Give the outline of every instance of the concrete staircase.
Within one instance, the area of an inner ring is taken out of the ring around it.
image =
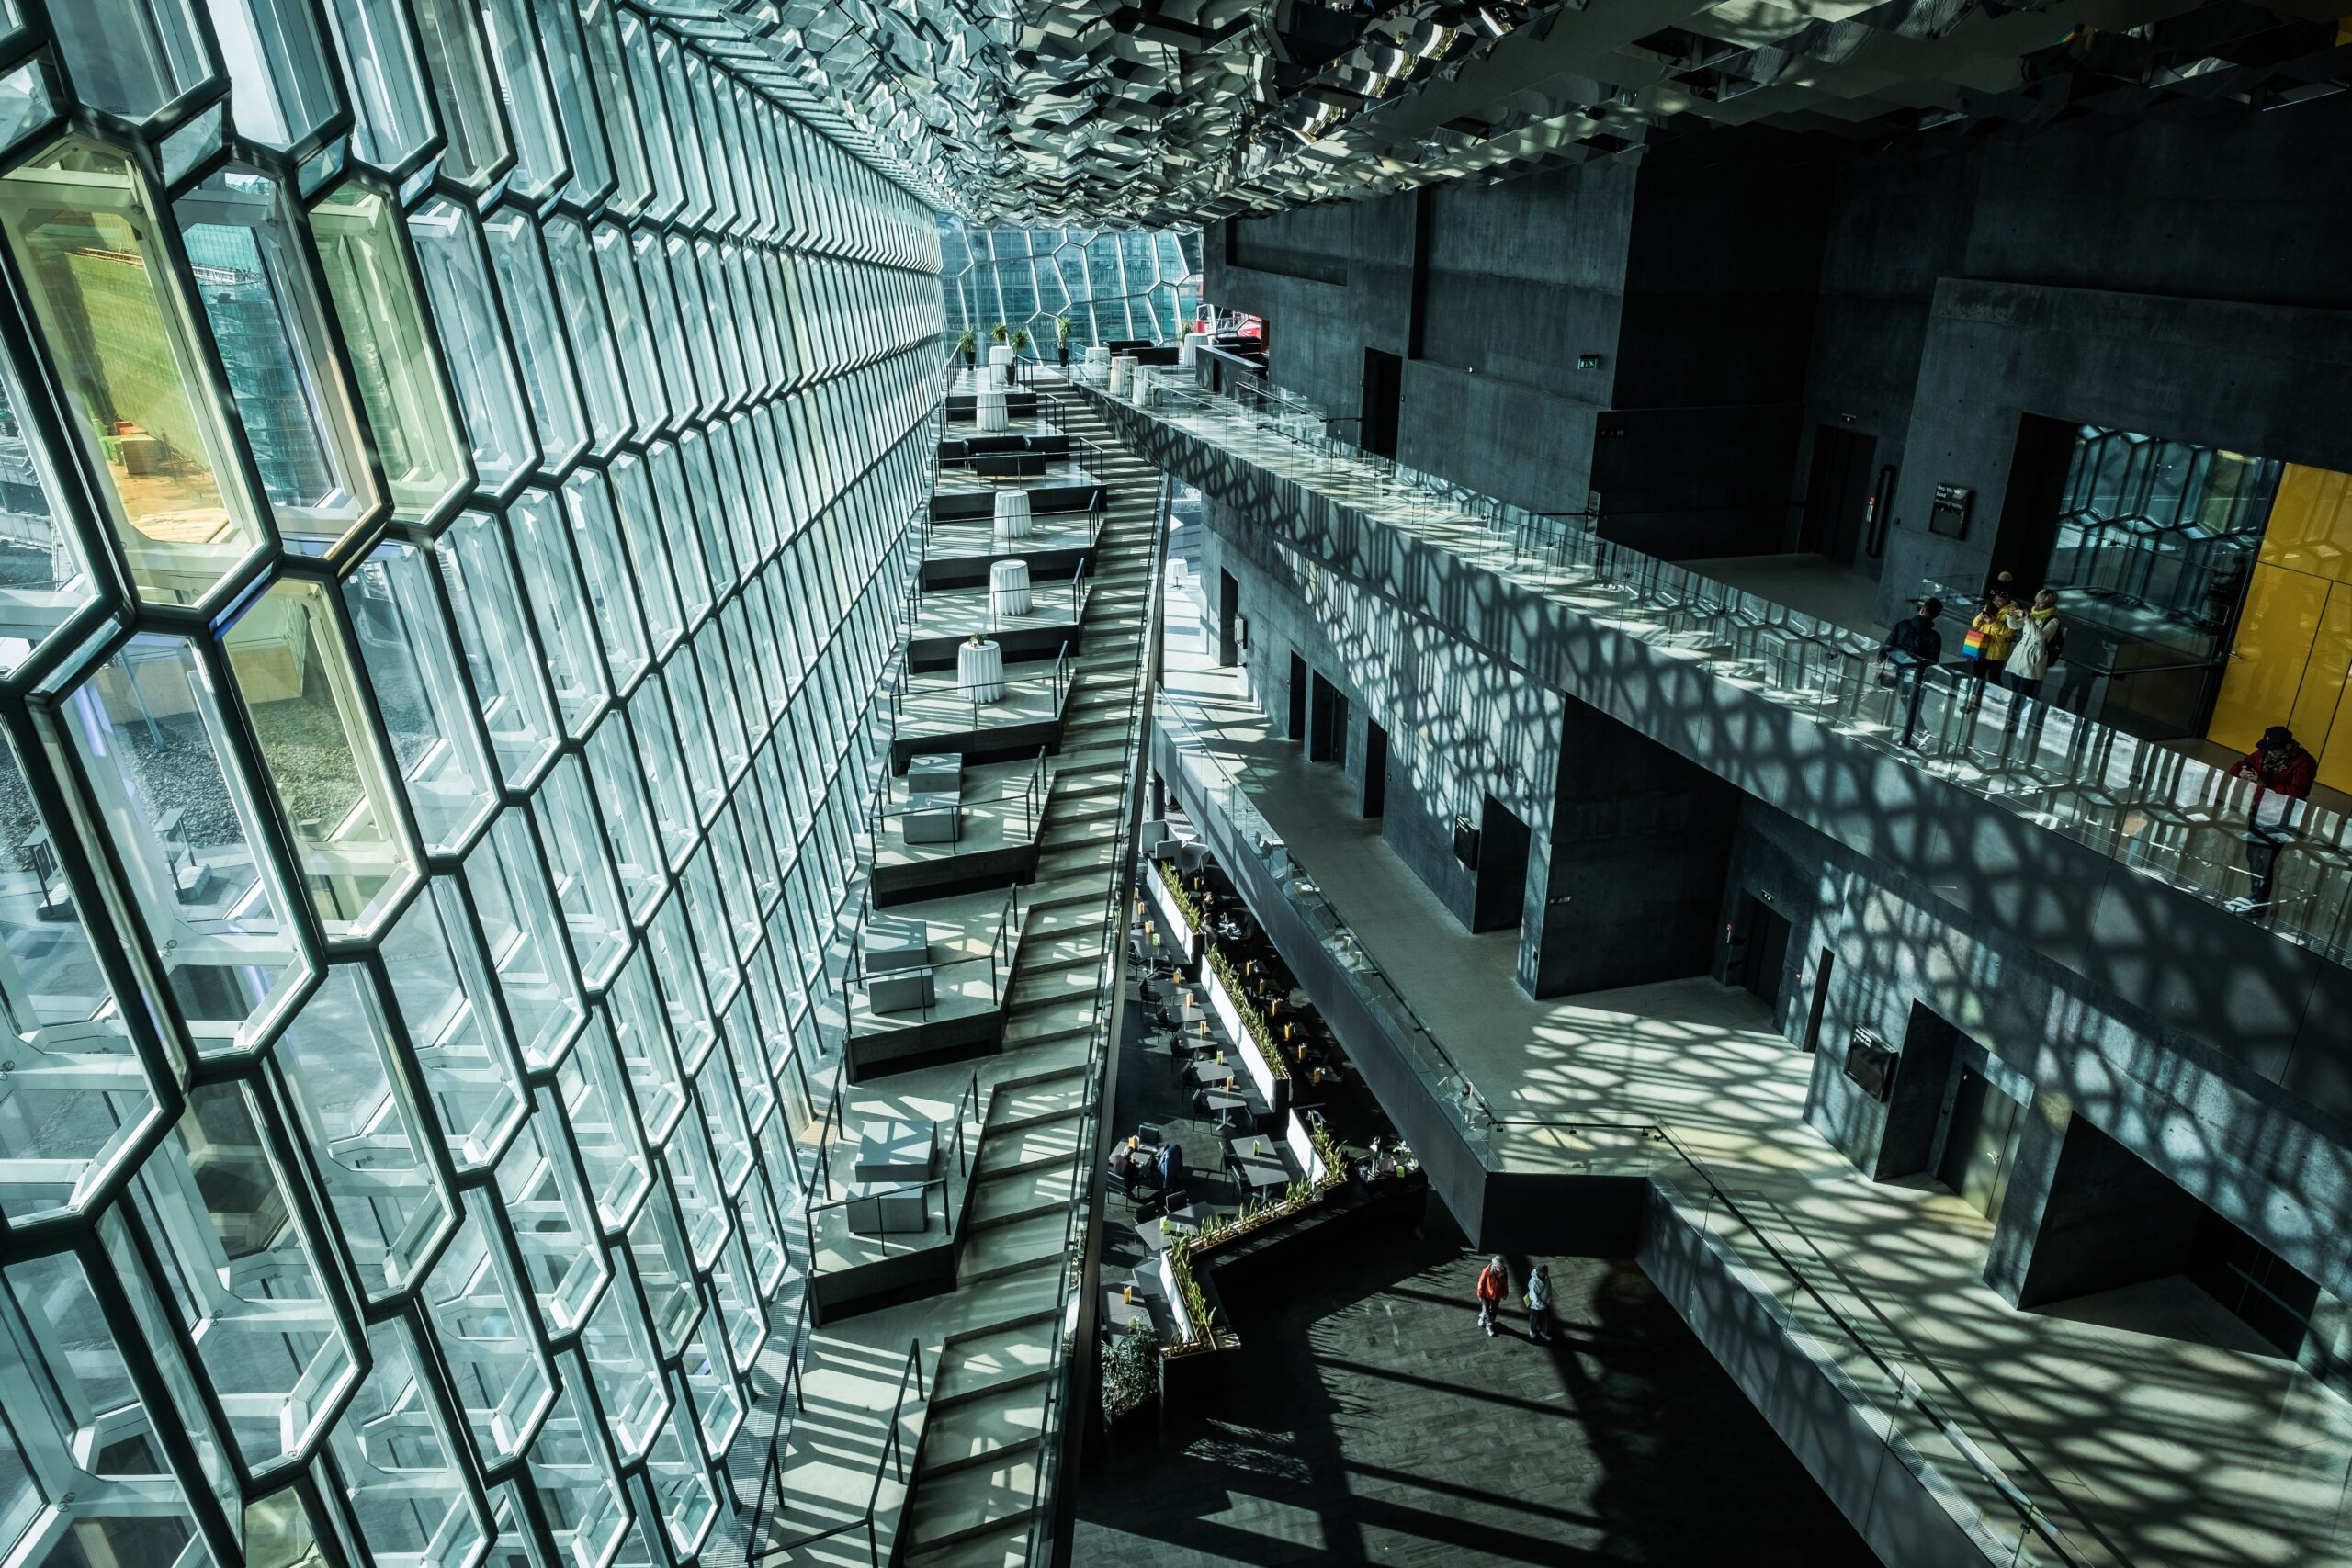
[[[1080,1131],[1101,1084],[1091,1055],[1117,911],[1107,908],[1121,872],[1119,832],[1140,761],[1138,735],[1160,476],[1115,447],[1088,404],[1069,397],[1062,406],[1071,432],[1105,448],[1111,494],[1052,793],[1041,828],[1038,874],[1026,895],[1031,919],[1009,995],[1006,1043],[984,1135],[958,1271],[956,1330],[944,1337],[911,1492],[897,1533],[897,1560],[911,1568],[1023,1562],[1035,1508],[1049,1366],[1067,1308],[1061,1283],[1073,1204],[1087,1179]]]

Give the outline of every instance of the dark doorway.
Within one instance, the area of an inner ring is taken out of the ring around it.
[[[1238,618],[1238,582],[1231,574],[1221,570],[1218,573],[1217,642],[1216,662],[1220,666],[1229,666],[1237,662],[1238,656],[1238,640],[1237,637],[1237,622]]]
[[[1388,752],[1388,737],[1385,727],[1368,720],[1361,810],[1366,818],[1377,818],[1384,816]]]
[[[2183,1272],[2282,1354],[2293,1357],[2301,1348],[2319,1294],[2316,1283],[2210,1209],[2203,1213]]]
[[[1816,430],[1799,550],[1822,555],[1846,564],[1853,563],[1868,528],[1875,437],[1836,426],[1821,425]]]
[[[1307,693],[1308,672],[1305,660],[1294,651],[1289,658],[1288,702],[1285,738],[1293,742],[1305,741],[1307,731]]]
[[[2013,1153],[2024,1107],[1995,1086],[1972,1066],[1962,1066],[1960,1074],[1937,1168],[1937,1179],[1989,1219],[1997,1221],[2006,1193]]]
[[[2069,571],[2052,560],[2067,478],[2082,427],[2078,422],[2028,413],[2021,415],[2007,487],[2001,504],[1987,579],[2001,570],[2012,571],[2021,587],[2030,590],[2046,583],[2073,584]]]
[[[1391,457],[1396,456],[1400,418],[1402,358],[1398,355],[1369,348],[1364,351],[1361,406],[1360,442],[1366,452]]]
[[[1519,817],[1489,795],[1484,795],[1471,927],[1474,932],[1505,929],[1521,924],[1532,833]]]
[[[1742,894],[1736,942],[1737,954],[1737,983],[1778,1014],[1779,997],[1792,929],[1785,916],[1753,895]]]
[[[1307,754],[1309,761],[1344,763],[1349,718],[1347,698],[1334,686],[1317,673],[1311,676],[1311,702],[1308,724]]]

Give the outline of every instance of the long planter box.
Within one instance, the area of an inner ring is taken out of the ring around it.
[[[1204,944],[1201,934],[1188,926],[1172,893],[1155,864],[1148,869],[1143,878],[1160,926],[1160,939],[1163,943],[1182,951],[1186,966],[1200,963]]]
[[[1277,1077],[1256,1040],[1244,1025],[1236,999],[1228,994],[1213,965],[1202,965],[1201,978],[1211,1010],[1226,1037],[1235,1048],[1252,1083],[1274,1115],[1281,1116],[1289,1109],[1291,1080]]]

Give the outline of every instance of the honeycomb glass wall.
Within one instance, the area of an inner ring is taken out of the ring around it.
[[[879,760],[869,700],[893,659],[915,509],[927,501],[943,321],[931,209],[778,96],[789,67],[717,18],[599,0],[6,0],[0,24],[0,988],[10,1029],[0,1073],[0,1564],[299,1562],[391,1568],[678,1562],[700,1552],[723,1514],[721,1468],[752,1406],[745,1378],[791,1269],[785,1239],[832,931]]]

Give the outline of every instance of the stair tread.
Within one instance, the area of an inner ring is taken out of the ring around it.
[[[1075,1155],[1069,1161],[982,1180],[977,1185],[967,1208],[967,1224],[977,1229],[1050,1212],[1057,1213],[1071,1201],[1076,1183]]]
[[[1035,1460],[1024,1450],[1000,1461],[951,1472],[918,1487],[899,1532],[900,1543],[911,1551],[1026,1517],[1034,1504],[1038,1472]]]
[[[1052,1365],[1052,1338],[1056,1325],[1049,1320],[993,1330],[956,1343],[948,1349],[933,1395],[934,1409],[988,1393],[1005,1384],[1040,1376]]]

